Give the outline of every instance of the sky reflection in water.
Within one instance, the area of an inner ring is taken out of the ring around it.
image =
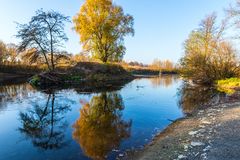
[[[195,90],[185,85],[175,76],[162,76],[162,77],[146,79],[137,79],[128,84],[119,91],[95,93],[93,94],[82,94],[72,89],[46,93],[35,90],[28,84],[0,86],[0,160],[11,159],[16,160],[27,159],[111,159],[115,159],[118,154],[124,151],[135,148],[141,148],[144,144],[148,143],[155,134],[162,130],[174,120],[192,112],[196,109],[196,104],[201,102],[208,101],[205,97],[199,96],[199,92],[202,96],[212,97],[208,94],[215,95],[208,89],[197,88]]]

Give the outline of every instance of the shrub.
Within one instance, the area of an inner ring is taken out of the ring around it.
[[[226,41],[222,40],[221,35],[224,30],[218,30],[215,26],[215,21],[216,17],[213,15],[211,15],[202,22],[201,27],[197,30],[192,32],[188,38],[185,43],[185,54],[181,61],[181,73],[183,77],[191,79],[196,83],[205,84],[213,84],[216,80],[230,78],[239,76],[239,63],[238,58],[235,51],[230,43]],[[225,28],[223,26],[218,28]]]

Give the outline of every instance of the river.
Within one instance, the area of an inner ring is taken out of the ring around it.
[[[201,90],[189,90],[181,86],[184,83],[176,76],[162,76],[160,77],[136,79],[126,85],[121,89],[116,91],[95,93],[84,93],[80,92],[76,89],[67,89],[55,91],[38,91],[26,83],[0,86],[0,160],[4,160],[8,159],[15,160],[23,160],[27,159],[36,160],[44,159],[55,160],[62,160],[109,159],[111,160],[124,155],[125,151],[140,149],[146,144],[150,142],[154,136],[160,132],[175,120],[191,113],[195,108],[195,104],[203,103],[210,94],[201,93]],[[210,90],[206,91],[212,95]],[[199,94],[204,96],[193,96]]]

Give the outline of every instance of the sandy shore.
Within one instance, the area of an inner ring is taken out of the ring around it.
[[[232,102],[210,107],[204,110],[200,110],[194,115],[190,117],[185,118],[178,120],[173,123],[157,136],[155,138],[151,144],[147,145],[144,149],[140,151],[135,151],[130,153],[123,159],[142,160],[171,160],[175,159],[192,160],[200,160],[204,159],[215,160],[239,160],[240,154],[240,102]]]

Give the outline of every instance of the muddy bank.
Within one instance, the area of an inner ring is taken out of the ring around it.
[[[30,77],[34,75],[32,74],[23,74],[7,73],[1,73],[0,71],[0,85],[3,85],[14,84],[27,82]]]
[[[167,128],[157,136],[155,138],[152,143],[147,145],[143,150],[127,153],[128,156],[123,159],[142,160],[168,160],[177,159],[190,160],[194,159],[199,160],[205,159],[216,160],[238,160],[240,156],[240,149],[239,145],[240,141],[240,127],[240,102],[230,102],[222,104],[216,105],[204,110],[201,110],[190,117],[183,118],[174,122]]]
[[[65,79],[64,76],[57,76],[54,72],[54,75],[48,73],[48,75],[44,74],[44,77],[39,77],[42,75],[38,75],[31,78],[30,82],[32,86],[39,90],[50,90],[48,91],[55,90],[70,89],[74,89],[78,92],[91,92],[96,93],[104,91],[110,91],[119,90],[125,85],[130,82],[135,78],[133,77],[128,75],[114,76],[110,76],[102,78],[101,76],[96,79],[94,78],[82,78],[73,76],[69,78]],[[51,78],[55,78],[52,81]]]

